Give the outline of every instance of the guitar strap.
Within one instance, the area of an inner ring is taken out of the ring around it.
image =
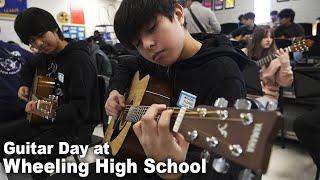
[[[205,29],[201,24],[197,18],[192,11],[190,7],[187,9],[189,10],[192,17],[195,22],[201,31],[202,33],[206,33],[206,30]]]

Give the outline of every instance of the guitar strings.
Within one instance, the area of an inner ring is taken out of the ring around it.
[[[136,106],[140,108],[135,109],[136,110],[138,109],[138,113],[134,113],[134,116],[129,119],[138,119],[136,118],[140,117],[139,119],[145,114],[147,110],[150,106]],[[195,111],[187,111],[185,115],[199,115],[200,118],[203,119],[208,120],[212,120],[217,121],[215,120],[221,121],[225,121],[223,120],[222,120],[218,117],[202,117],[200,116],[199,112]],[[242,122],[242,119],[240,118],[227,118],[229,123],[233,121],[236,122]],[[218,114],[219,109],[214,111],[208,111],[207,114]],[[129,109],[127,109],[122,112],[127,113],[129,112]],[[173,114],[174,116],[176,113],[176,116],[179,112],[174,111]],[[178,110],[181,108],[173,108],[173,110]],[[126,120],[126,121],[137,122],[137,121]],[[171,108],[166,108],[168,109],[172,108],[170,107]],[[160,117],[156,118],[159,119],[159,118]]]

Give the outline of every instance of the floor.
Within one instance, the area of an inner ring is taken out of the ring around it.
[[[299,143],[297,141],[287,140],[286,143],[286,148],[281,148],[280,143],[276,142],[272,150],[271,158],[269,164],[269,168],[267,172],[263,177],[262,180],[314,180],[316,173],[316,167],[310,157],[304,149],[300,147]]]

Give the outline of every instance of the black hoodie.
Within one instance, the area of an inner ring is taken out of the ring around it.
[[[122,94],[127,90],[129,86],[134,73],[138,70],[143,73],[147,74],[170,83],[173,95],[171,105],[176,106],[181,90],[186,91],[196,96],[196,105],[213,105],[216,99],[222,97],[226,98],[229,102],[229,106],[232,106],[236,99],[246,97],[246,89],[244,79],[241,72],[248,63],[247,57],[241,52],[233,48],[230,41],[223,35],[201,34],[192,34],[192,36],[202,43],[202,47],[193,57],[177,62],[170,67],[164,67],[150,62],[140,57],[132,57],[126,58],[120,61],[119,65],[110,81],[109,92],[113,90],[117,90]],[[200,176],[191,173],[184,176],[184,179],[192,179],[196,178],[209,179],[236,179],[241,168],[238,166],[232,166],[230,174],[213,174],[212,168],[208,166],[207,173]],[[200,161],[200,152],[203,150],[190,144],[186,161],[190,163],[196,161]]]
[[[31,87],[36,68],[38,75],[44,75],[55,78],[56,85],[55,86],[55,93],[59,98],[59,105],[54,123],[58,126],[63,126],[68,131],[74,131],[76,135],[88,140],[91,136],[93,130],[99,120],[101,111],[99,107],[99,94],[96,70],[90,60],[90,55],[87,47],[84,41],[80,42],[71,41],[63,50],[56,54],[47,55],[45,54],[40,54],[30,61],[26,63],[21,72],[21,77],[22,77],[20,85]]]
[[[194,38],[203,43],[201,48],[193,57],[177,62],[170,67],[164,67],[150,62],[140,57],[136,58],[134,57],[120,62],[118,68],[115,72],[114,76],[111,78],[109,91],[113,90],[117,90],[122,94],[126,91],[130,84],[131,77],[133,76],[134,72],[138,70],[143,73],[165,80],[171,84],[173,95],[171,104],[175,106],[182,90],[197,96],[196,105],[213,105],[215,100],[220,97],[225,97],[229,102],[230,107],[237,98],[242,98],[246,96],[246,90],[244,80],[241,72],[244,68],[248,60],[242,53],[233,48],[229,40],[223,35],[199,34],[193,34]]]

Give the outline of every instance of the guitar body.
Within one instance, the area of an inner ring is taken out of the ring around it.
[[[105,133],[104,141],[109,143],[111,154],[112,157],[120,161],[126,158],[130,158],[137,162],[142,162],[145,158],[145,154],[132,128],[133,122],[126,121],[126,112],[124,111],[117,117],[112,117],[112,118]],[[148,74],[148,76],[141,77],[138,71],[134,76],[132,82],[129,92],[129,94],[126,100],[126,105],[142,106],[146,106],[154,104],[165,104],[168,106],[170,105],[171,91],[168,85],[158,80],[151,78]]]
[[[31,91],[31,95],[29,100],[39,100],[50,97],[48,96],[51,95],[52,95],[54,91],[55,82],[53,78],[48,77],[44,76],[35,76],[33,83],[33,85]],[[44,118],[35,114],[29,113],[27,115],[27,120],[31,123],[37,124],[39,123],[43,124],[45,122],[49,122]]]

